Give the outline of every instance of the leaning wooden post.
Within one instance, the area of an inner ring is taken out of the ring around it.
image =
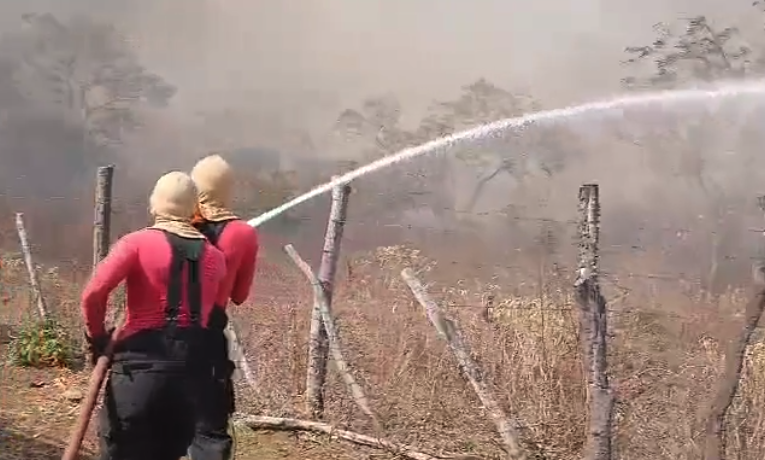
[[[607,307],[606,302],[600,291],[598,275],[599,268],[598,253],[600,222],[599,186],[591,184],[581,186],[579,193],[579,210],[580,214],[579,227],[579,258],[578,269],[575,285],[577,302],[580,309],[580,338],[589,399],[589,423],[587,437],[586,458],[590,460],[610,460],[612,456],[612,434],[613,400],[607,373]]]
[[[229,320],[224,332],[228,337],[229,349],[229,355],[237,363],[237,370],[241,371],[241,375],[244,379],[255,392],[256,394],[260,392],[260,388],[257,382],[256,372],[252,368],[247,358],[239,337],[233,316],[229,311]]]
[[[315,419],[322,419],[324,412],[324,387],[326,380],[329,346],[327,334],[323,324],[321,309],[317,302],[313,304],[309,343],[309,352],[306,391],[307,412]],[[318,276],[324,290],[327,308],[331,310],[334,277],[336,272],[340,249],[340,244],[346,219],[348,202],[351,189],[347,183],[333,188],[332,193],[332,201]]]
[[[113,165],[99,167],[97,173],[95,197],[95,206],[93,230],[93,268],[108,254],[110,243],[112,204],[113,193],[112,192],[114,169]]]
[[[521,445],[520,434],[517,429],[517,421],[510,419],[499,404],[493,391],[483,378],[484,374],[473,358],[469,349],[456,322],[446,316],[442,310],[430,296],[422,284],[415,275],[412,269],[408,268],[402,271],[401,275],[417,300],[423,308],[430,322],[436,329],[440,337],[447,343],[458,363],[460,371],[470,383],[483,406],[494,423],[498,432],[501,436],[508,460],[524,460],[528,458]]]
[[[754,263],[753,272],[756,289],[755,295],[745,308],[744,322],[737,338],[729,342],[728,348],[724,354],[725,358],[724,368],[718,380],[716,393],[709,403],[709,412],[705,427],[703,460],[723,460],[725,456],[725,420],[729,409],[737,393],[743,368],[746,350],[753,334],[758,325],[765,310],[765,265],[764,254],[760,243],[761,250],[758,259]],[[758,200],[758,205],[761,211],[765,214],[765,196],[760,196]]]
[[[44,321],[49,318],[46,304],[43,295],[36,268],[34,264],[31,252],[31,248],[25,227],[22,213],[16,213],[15,222],[17,231],[21,245],[26,268],[28,273],[30,285],[40,318]]]
[[[314,303],[319,306],[324,327],[327,334],[330,352],[339,373],[346,384],[351,395],[358,406],[372,421],[377,431],[382,431],[382,426],[371,408],[370,402],[362,388],[356,381],[346,360],[343,355],[340,339],[326,301],[326,295],[319,280],[313,272],[309,264],[302,259],[292,245],[285,245],[284,250],[306,277],[314,290]]]

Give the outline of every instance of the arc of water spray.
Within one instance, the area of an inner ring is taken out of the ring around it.
[[[336,187],[379,170],[419,156],[440,151],[460,143],[485,139],[510,129],[518,129],[533,123],[564,119],[582,115],[655,103],[672,104],[710,99],[716,99],[747,95],[765,95],[765,80],[750,81],[720,84],[710,88],[695,88],[644,93],[550,110],[536,112],[522,116],[497,121],[433,140],[418,146],[407,148],[344,174],[248,221],[249,226],[257,227],[292,208],[329,191]]]

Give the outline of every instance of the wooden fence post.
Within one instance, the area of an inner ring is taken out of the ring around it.
[[[25,227],[22,213],[16,213],[15,222],[17,231],[20,241],[25,264],[28,274],[34,301],[37,307],[41,320],[46,321],[49,317],[48,312],[37,273],[36,267],[34,264],[31,252],[31,248]]]
[[[111,238],[111,221],[113,192],[112,192],[114,169],[113,165],[98,167],[96,182],[94,222],[93,231],[93,268],[108,254]]]
[[[322,419],[324,412],[324,387],[326,380],[329,346],[327,332],[323,324],[321,307],[315,302],[313,307],[309,343],[309,352],[306,391],[306,410],[315,419]],[[351,189],[348,184],[335,187],[332,191],[332,203],[324,243],[318,277],[324,290],[328,309],[331,309],[333,286],[340,250],[340,244],[346,220],[348,202]]]
[[[589,421],[587,439],[586,458],[590,460],[610,460],[612,456],[612,434],[613,400],[607,373],[607,304],[600,290],[598,275],[599,267],[599,253],[600,207],[598,185],[588,184],[579,188],[579,235],[580,239],[578,269],[575,285],[577,302],[580,309],[580,336],[582,353],[588,392],[589,410]]]

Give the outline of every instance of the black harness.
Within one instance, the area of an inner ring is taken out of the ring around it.
[[[211,312],[208,324],[208,329],[213,332],[210,347],[213,356],[217,356],[217,359],[213,358],[214,374],[225,379],[230,379],[236,366],[234,362],[230,360],[228,353],[228,343],[223,332],[227,326],[229,319],[224,307],[216,305]],[[226,226],[233,219],[215,222],[207,221],[194,225],[208,240],[212,244],[217,247],[218,242],[221,235]],[[230,409],[233,414],[233,405]]]
[[[217,247],[220,238],[226,226],[232,220],[219,221],[215,222],[206,220],[201,223],[196,224],[195,227],[201,233],[205,236],[210,243]],[[226,315],[224,306],[216,306],[213,309],[207,326],[212,330],[224,331],[228,323],[228,316]]]
[[[185,367],[192,363],[192,367],[203,367],[204,359],[200,360],[200,356],[208,356],[206,342],[206,331],[202,324],[202,292],[200,271],[200,265],[204,252],[206,243],[205,239],[196,239],[184,238],[163,230],[158,230],[163,232],[172,249],[172,258],[168,275],[167,304],[165,310],[166,325],[160,329],[148,329],[137,332],[118,343],[115,350],[115,362],[130,362],[127,368],[139,366],[138,362],[144,362],[151,367],[157,367],[157,361],[164,362],[163,366],[180,364]],[[187,267],[187,284],[186,295],[189,307],[189,326],[177,327],[183,301],[183,267]]]
[[[195,239],[183,238],[177,235],[163,231],[172,249],[172,259],[169,273],[167,299],[165,314],[169,332],[175,332],[183,299],[182,294],[183,279],[182,279],[184,264],[187,268],[187,297],[189,305],[189,315],[191,327],[201,327],[202,301],[202,293],[200,277],[200,261],[203,256],[205,245],[203,239]]]

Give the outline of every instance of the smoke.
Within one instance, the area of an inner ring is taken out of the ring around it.
[[[129,2],[85,0],[62,2],[35,0],[8,0],[0,8],[0,32],[19,28],[21,13],[52,11],[58,18],[83,13],[113,23],[130,35],[145,65],[177,85],[179,91],[163,123],[183,126],[198,123],[202,115],[226,110],[243,119],[239,123],[268,121],[272,126],[264,130],[250,123],[252,133],[231,133],[231,143],[278,143],[267,137],[290,137],[302,132],[318,138],[328,129],[342,110],[372,95],[393,94],[401,101],[405,121],[416,123],[432,100],[452,98],[463,85],[482,77],[510,91],[522,90],[550,106],[599,97],[618,90],[624,46],[651,41],[653,24],[701,12],[722,23],[750,26],[751,8],[747,1],[722,5],[710,0],[644,1],[638,5],[628,1],[505,2],[498,0],[463,2],[380,0],[328,0],[317,2],[269,0],[262,1],[140,0]],[[280,126],[283,132],[274,136],[273,126]],[[290,148],[291,139],[281,139]],[[189,155],[198,156],[202,149]]]
[[[415,127],[433,101],[455,99],[461,86],[483,78],[511,92],[524,92],[548,108],[603,97],[620,91],[625,46],[651,43],[655,23],[703,13],[720,26],[735,25],[746,31],[762,30],[749,2],[721,2],[709,0],[648,0],[638,3],[622,0],[508,2],[500,0],[449,1],[423,0],[325,0],[309,2],[290,0],[134,0],[129,3],[115,0],[5,0],[0,7],[0,34],[21,29],[20,15],[27,12],[50,12],[62,19],[83,14],[115,25],[127,34],[143,64],[179,89],[168,108],[146,112],[147,126],[130,136],[118,152],[118,183],[123,208],[144,209],[141,201],[153,179],[169,168],[186,168],[207,151],[251,148],[278,151],[292,167],[311,172],[317,164],[302,162],[307,154],[313,160],[364,160],[361,150],[331,148],[324,140],[343,109],[358,107],[365,98],[390,94],[400,102],[403,126]],[[573,187],[585,180],[613,181],[613,186],[631,184],[617,196],[620,202],[648,209],[647,195],[640,190],[652,181],[648,169],[635,176],[639,148],[628,148],[578,168],[554,187],[543,187],[545,200],[570,207]],[[26,179],[6,194],[53,195],[50,170],[32,161],[18,159]],[[494,183],[486,193],[495,197],[484,202],[484,213],[505,202],[509,185]],[[533,210],[541,192],[514,193],[514,207]],[[454,182],[458,202],[469,201],[474,181],[461,179]],[[588,141],[574,148],[586,156],[595,149],[606,150],[614,145]],[[5,170],[14,171],[14,157],[2,151]],[[36,144],[38,150],[55,149],[56,141]],[[633,172],[628,181],[614,180],[616,173]],[[74,196],[70,179],[59,191]],[[27,126],[23,132],[52,136]],[[91,191],[82,185],[80,199]]]
[[[724,23],[741,22],[752,10],[747,2],[722,6],[710,2],[648,0],[637,5],[626,1],[508,2],[497,0],[479,0],[472,2],[444,2],[432,0],[355,2],[351,0],[310,2],[268,0],[261,2],[235,1],[196,3],[162,0],[152,7],[138,8],[132,18],[136,33],[146,41],[145,56],[154,68],[162,68],[185,89],[181,98],[192,107],[240,107],[267,106],[293,116],[297,103],[315,113],[316,120],[296,120],[309,125],[325,125],[337,112],[373,94],[392,93],[401,99],[405,113],[416,119],[419,111],[435,99],[453,96],[460,86],[483,77],[507,89],[521,89],[552,105],[592,97],[614,89],[620,78],[624,46],[651,41],[653,24],[701,12]],[[176,25],[167,30],[170,17]]]

